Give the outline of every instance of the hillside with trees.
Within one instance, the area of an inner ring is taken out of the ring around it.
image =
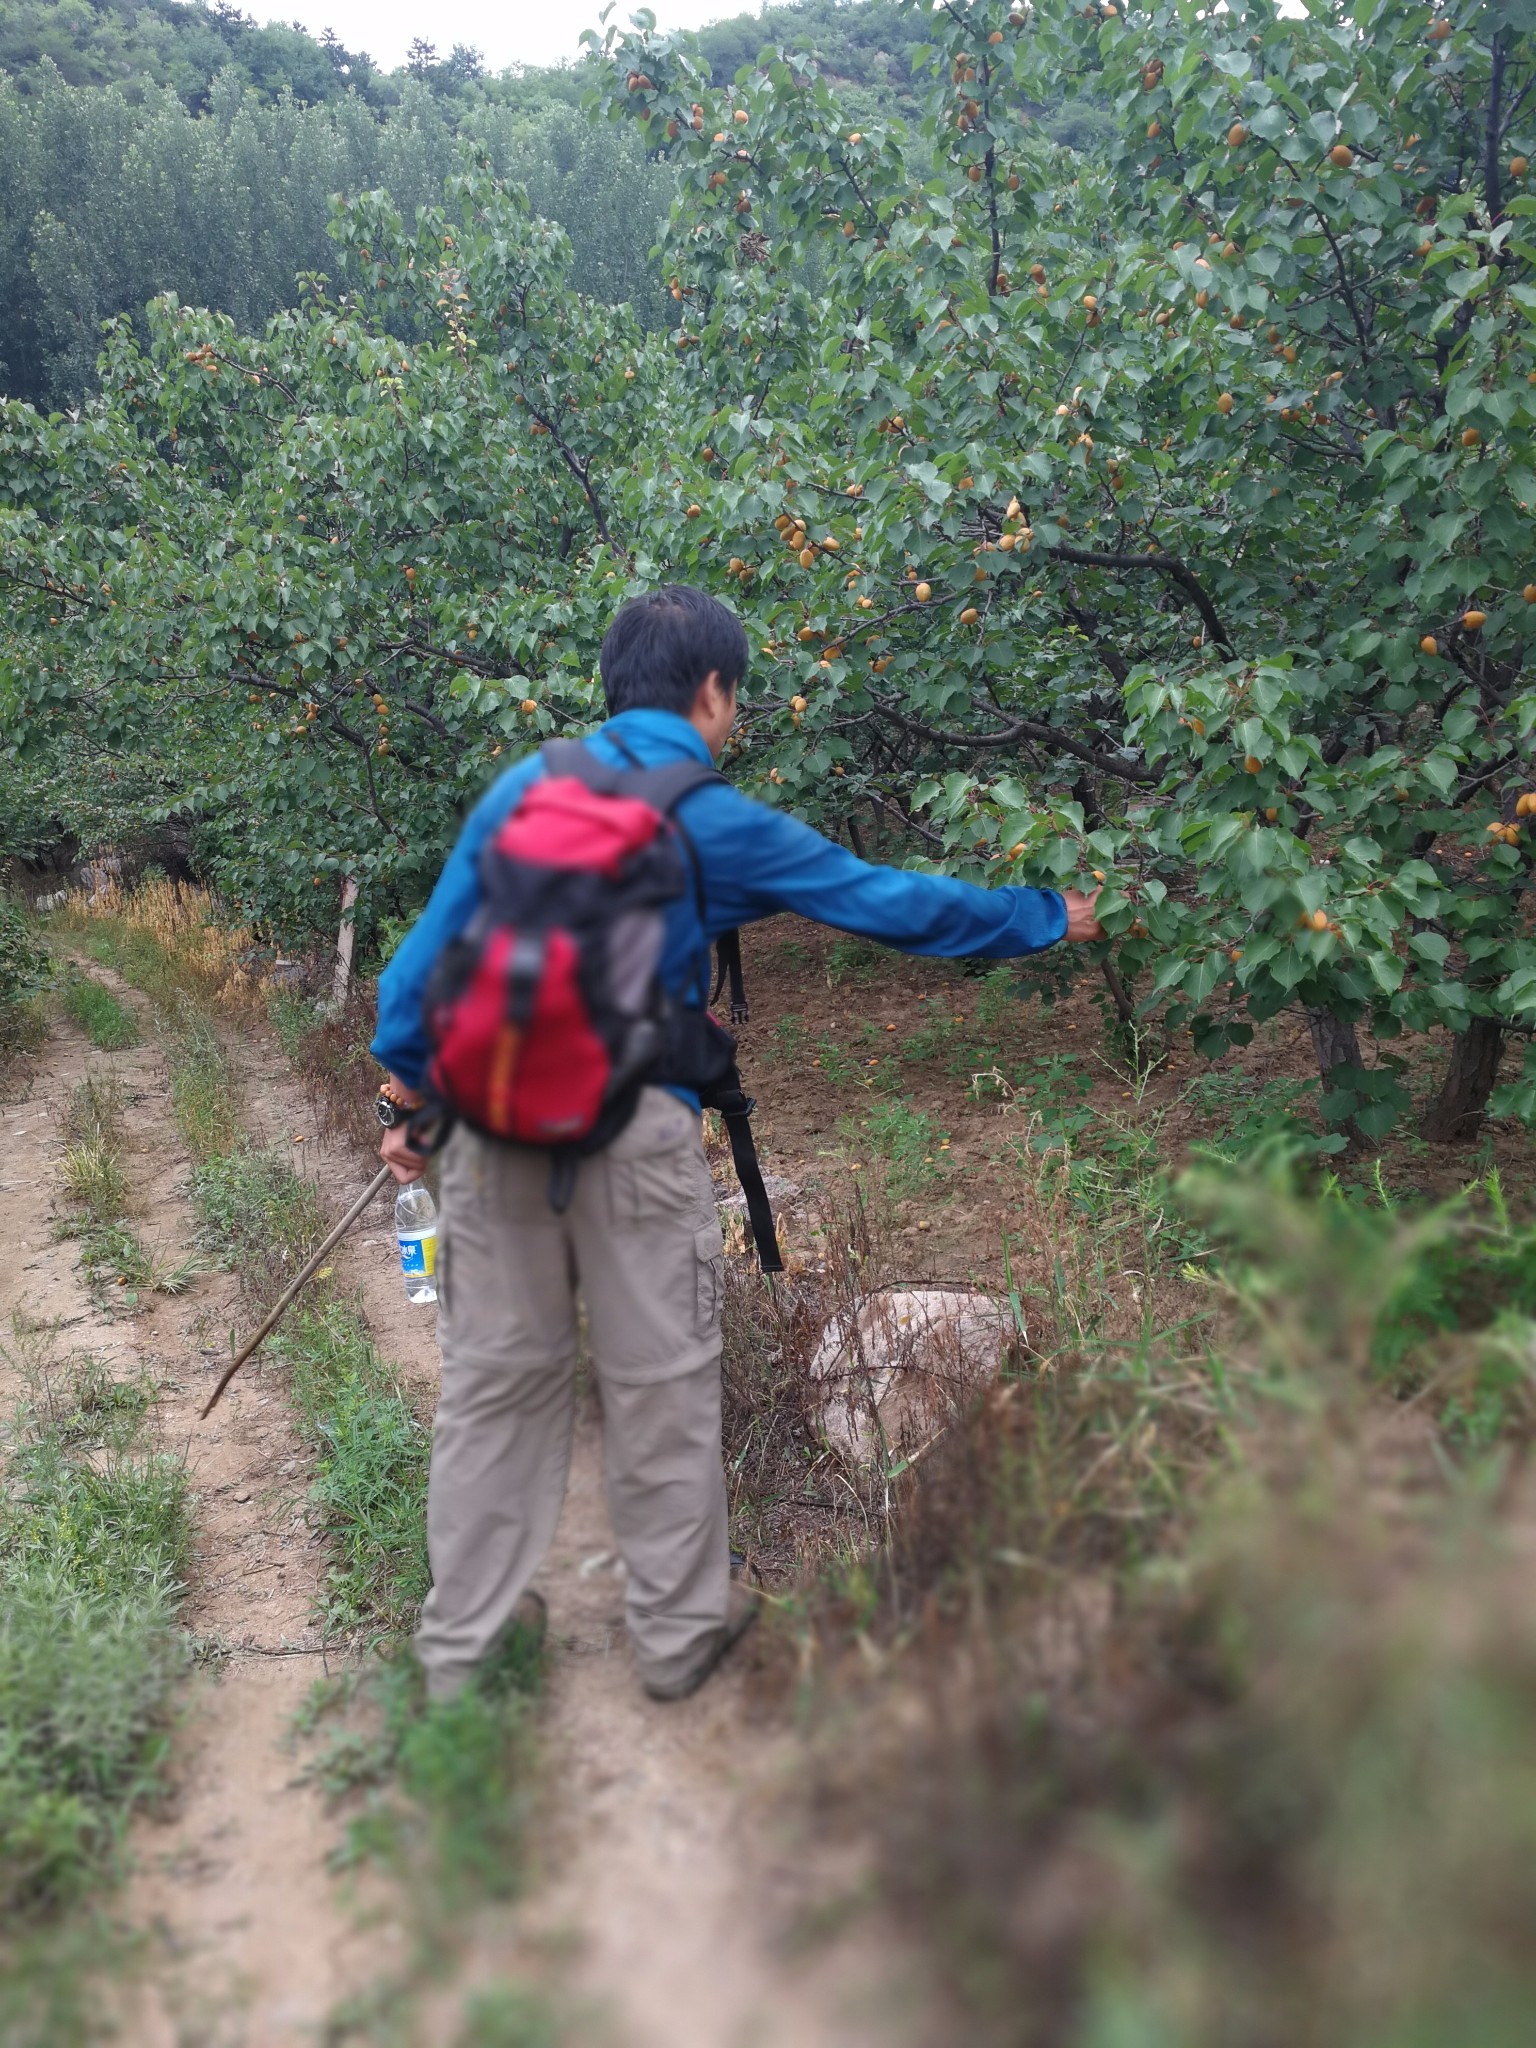
[[[293,302],[299,274],[326,267],[329,198],[384,186],[406,212],[441,198],[445,176],[468,161],[485,161],[501,179],[526,185],[536,213],[559,222],[572,238],[576,287],[612,303],[630,303],[646,326],[665,325],[672,313],[650,253],[674,194],[673,172],[652,150],[581,113],[592,62],[489,74],[478,51],[458,45],[445,55],[419,37],[404,68],[388,73],[326,32],[316,40],[296,25],[260,26],[233,6],[193,0],[3,0],[0,28],[0,389],[37,403],[69,403],[92,387],[103,322],[124,312],[138,319],[149,299],[166,290],[250,324]],[[717,88],[777,40],[792,46],[797,64],[834,82],[857,119],[919,112],[912,67],[925,30],[896,0],[805,0],[723,20],[704,31],[699,46]],[[1047,132],[1079,149],[1100,150],[1108,133],[1102,106],[1072,98],[1042,114]]]
[[[1200,34],[1069,13],[1002,19],[985,42],[952,20],[930,70],[923,121],[860,126],[827,82],[775,56],[722,92],[696,44],[655,37],[610,45],[604,96],[622,146],[678,184],[663,266],[680,324],[666,331],[577,286],[570,239],[494,178],[498,131],[484,110],[485,168],[451,175],[447,134],[412,114],[410,172],[333,213],[324,281],[268,323],[157,300],[144,336],[119,321],[103,361],[103,397],[76,421],[5,410],[8,729],[47,803],[79,811],[80,758],[110,747],[123,799],[194,820],[207,858],[252,917],[284,933],[330,917],[328,877],[357,876],[379,932],[416,904],[455,814],[505,747],[591,718],[597,643],[618,594],[664,575],[709,584],[742,605],[760,654],[735,760],[740,779],[843,831],[881,833],[962,873],[1054,880],[1085,865],[1106,875],[1104,994],[1119,1028],[1187,1031],[1213,1057],[1292,1004],[1307,1014],[1340,1142],[1384,1133],[1423,1090],[1396,1046],[1449,1030],[1435,1134],[1475,1131],[1492,1101],[1530,1111],[1536,1070],[1506,1074],[1536,1003],[1524,825],[1536,588],[1527,554],[1531,367],[1522,46],[1478,35],[1246,16]],[[1118,143],[1102,167],[1051,144],[1019,107],[1092,95],[1115,107]]]

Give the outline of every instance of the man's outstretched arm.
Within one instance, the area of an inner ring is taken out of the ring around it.
[[[683,814],[705,869],[710,923],[715,932],[786,910],[915,954],[1007,958],[1039,951],[1061,940],[1091,940],[1104,936],[1093,914],[1097,894],[1006,886],[985,888],[959,880],[866,862],[792,817],[726,790],[702,791]]]

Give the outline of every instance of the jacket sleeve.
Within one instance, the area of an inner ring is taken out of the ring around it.
[[[955,879],[867,863],[792,817],[729,790],[700,791],[683,818],[696,843],[704,870],[711,934],[785,910],[914,954],[1008,958],[1043,950],[1065,936],[1066,906],[1058,892],[1011,886],[984,888]]]
[[[422,1017],[425,986],[440,951],[466,928],[480,901],[478,859],[481,849],[537,772],[537,755],[501,775],[472,810],[423,911],[396,950],[379,978],[377,1028],[371,1047],[374,1058],[411,1088],[421,1087],[430,1055]]]

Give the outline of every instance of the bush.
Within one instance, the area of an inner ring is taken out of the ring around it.
[[[30,916],[18,906],[0,899],[0,1009],[17,1004],[39,991],[47,983],[51,965],[49,955],[38,937]]]

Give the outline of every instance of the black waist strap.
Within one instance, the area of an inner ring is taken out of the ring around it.
[[[735,1170],[745,1198],[747,1215],[763,1273],[783,1272],[783,1262],[778,1245],[772,1211],[756,1152],[750,1121],[755,1102],[743,1092],[735,1065],[721,1083],[700,1092],[703,1105],[720,1113],[731,1149]]]
[[[736,1026],[749,1020],[749,1011],[744,984],[739,929],[732,929],[720,935],[716,943],[717,975],[710,998],[711,1005],[717,1001],[725,984],[729,982],[731,1023]]]

